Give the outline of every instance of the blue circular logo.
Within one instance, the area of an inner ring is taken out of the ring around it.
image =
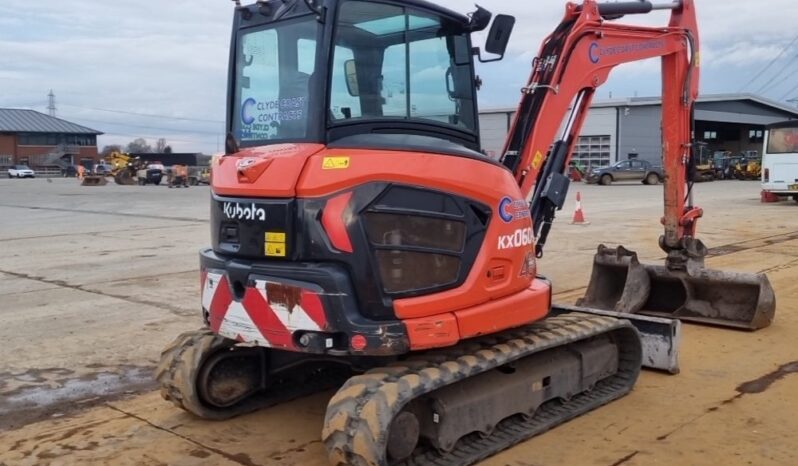
[[[595,64],[599,63],[600,58],[596,51],[599,47],[598,43],[597,42],[593,42],[590,46],[588,52],[590,60],[593,64]]]
[[[243,103],[241,109],[241,119],[244,125],[252,125],[255,121],[255,117],[250,115],[250,109],[256,105],[256,101],[252,98],[247,98]]]
[[[505,223],[510,223],[514,219],[514,215],[506,210],[511,205],[513,201],[510,197],[504,197],[500,202],[498,211],[501,218]]]

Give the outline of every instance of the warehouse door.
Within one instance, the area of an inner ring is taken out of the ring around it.
[[[572,160],[576,165],[584,169],[609,166],[611,163],[611,136],[607,135],[588,135],[584,136],[580,136],[573,153]]]

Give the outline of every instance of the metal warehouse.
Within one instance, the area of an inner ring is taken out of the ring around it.
[[[25,164],[35,167],[56,167],[63,168],[77,164],[92,165],[98,161],[97,138],[102,132],[73,123],[32,110],[22,109],[0,109],[0,169],[15,164]]]
[[[661,98],[644,97],[596,102],[592,106],[574,150],[573,160],[585,166],[605,166],[635,155],[641,159],[659,163],[661,156]],[[697,140],[705,142],[710,150],[738,152],[762,150],[765,126],[772,123],[798,118],[798,110],[758,96],[749,94],[728,94],[724,95],[707,95],[698,99],[695,115]],[[504,140],[515,114],[514,109],[484,110],[480,115],[481,134],[484,152],[493,157],[500,157]]]

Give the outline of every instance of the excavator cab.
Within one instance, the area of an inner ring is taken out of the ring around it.
[[[435,138],[479,152],[474,62],[471,33],[487,29],[493,15],[480,7],[468,17],[425,1],[373,2],[359,0],[293,1],[273,0],[236,8],[231,59],[228,119],[228,154],[265,144],[311,142],[354,144],[353,138],[365,135],[372,145],[385,134],[398,147],[402,143],[393,135],[406,134]],[[515,19],[500,14],[494,21],[485,50],[501,59]]]

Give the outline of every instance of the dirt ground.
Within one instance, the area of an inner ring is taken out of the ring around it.
[[[208,243],[208,187],[172,190],[161,187],[78,187],[76,180],[0,180],[0,465],[326,465],[326,458],[319,438],[328,392],[226,422],[200,421],[162,401],[150,376],[162,347],[179,333],[200,326],[197,251]],[[728,181],[698,185],[696,198],[707,214],[700,227],[702,239],[713,249],[708,264],[715,268],[768,273],[777,295],[777,320],[773,326],[755,334],[686,325],[681,352],[681,375],[673,376],[645,371],[631,395],[483,462],[485,466],[602,465],[798,465],[798,344],[798,207],[795,203],[759,204],[757,182]],[[645,262],[662,261],[656,242],[660,233],[661,187],[618,185],[607,188],[578,185],[551,236],[540,271],[554,281],[559,302],[571,303],[584,292],[597,243],[622,244],[638,251]],[[568,225],[576,189],[581,190],[589,226]]]

